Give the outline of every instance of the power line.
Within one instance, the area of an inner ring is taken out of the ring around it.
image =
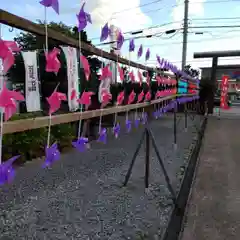
[[[212,25],[214,26],[209,25],[207,26],[190,26],[188,27],[192,29],[205,28],[239,28],[240,26],[240,25],[214,25],[216,26]]]
[[[157,3],[163,1],[161,0],[156,0],[145,4],[137,5],[139,6],[124,9],[120,11],[115,12],[113,13],[114,15],[117,14],[129,11],[137,8],[144,7]]]
[[[196,40],[191,40],[187,42],[189,43],[195,43],[206,42],[210,41],[223,40],[237,38],[239,38],[239,36],[236,36],[232,35],[234,36],[223,37],[219,37],[211,38]],[[155,47],[162,46],[166,45],[166,43],[162,43],[160,44],[153,44],[145,45],[145,47]],[[180,42],[175,42],[167,43],[169,45],[175,45],[182,44],[182,41],[178,41]]]

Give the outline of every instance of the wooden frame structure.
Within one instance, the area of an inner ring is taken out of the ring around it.
[[[78,112],[63,114],[55,115],[51,117],[51,125],[55,125],[65,123],[77,121],[81,118],[82,119],[88,119],[96,117],[113,114],[115,113],[124,112],[140,108],[145,108],[158,103],[178,97],[185,96],[194,96],[191,94],[182,94],[180,95],[173,95],[149,102],[134,104],[123,106],[118,106],[114,107],[83,112],[83,113]],[[45,28],[33,22],[10,13],[0,9],[0,23],[25,31],[35,34],[45,36]],[[5,122],[3,129],[3,134],[7,134],[45,127],[49,125],[49,116],[41,117]],[[150,67],[122,58],[115,54],[106,52],[91,45],[81,42],[82,49],[91,53],[98,56],[117,62],[147,71],[152,71],[160,73],[170,77],[174,77],[173,75],[165,73],[158,71],[154,68]],[[77,48],[79,47],[79,41],[54,30],[48,28],[48,37],[62,43],[64,45],[71,46]],[[189,77],[186,81],[191,81],[195,82],[195,80]]]

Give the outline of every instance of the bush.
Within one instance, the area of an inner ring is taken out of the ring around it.
[[[27,131],[10,134],[3,135],[3,161],[4,161],[15,155],[21,155],[17,163],[21,164],[25,162],[44,155],[44,151],[47,141],[48,127],[43,127],[45,128],[35,129]],[[55,125],[51,127],[51,143],[58,142],[60,151],[63,151],[71,147],[71,142],[75,136],[76,131],[75,128],[75,124],[69,123],[65,123],[67,124]],[[11,120],[16,120],[37,117],[42,116],[42,113],[29,113],[16,115]]]

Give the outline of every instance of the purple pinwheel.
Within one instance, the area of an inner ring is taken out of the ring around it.
[[[141,44],[138,50],[138,54],[137,55],[139,59],[141,57],[143,52],[143,48],[142,44]]]
[[[43,168],[49,167],[51,165],[55,162],[59,160],[60,158],[60,150],[59,152],[57,143],[52,144],[50,147],[48,147],[46,145],[45,150],[45,161],[43,165]]]
[[[100,42],[101,42],[105,41],[108,37],[110,33],[110,30],[108,26],[108,23],[106,23],[102,29],[101,33]]]
[[[150,49],[148,48],[146,52],[145,59],[145,61],[149,60],[150,56]]]
[[[115,138],[119,138],[118,137],[120,133],[120,124],[118,123],[113,127],[113,131]]]
[[[39,2],[41,4],[46,7],[52,7],[54,11],[58,14],[59,14],[59,4],[58,0],[43,0]]]
[[[91,16],[90,14],[85,12],[84,9],[85,3],[83,3],[83,4],[78,15],[77,14],[78,24],[78,31],[80,32],[87,26],[87,22],[88,23],[92,24]]]
[[[135,121],[135,128],[139,128],[138,127],[140,123],[140,118],[136,118]]]
[[[107,132],[106,128],[102,128],[104,129],[101,129],[98,140],[96,141],[101,142],[105,144],[107,143]]]
[[[0,186],[6,183],[10,183],[14,178],[15,174],[15,171],[12,165],[14,161],[20,157],[20,155],[16,156],[15,156],[9,159],[5,162],[1,164],[0,165]]]
[[[126,128],[128,134],[131,130],[132,124],[132,122],[130,120],[126,120]]]
[[[80,137],[77,141],[73,141],[72,143],[73,147],[74,147],[80,152],[84,152],[86,149],[86,145],[88,142],[88,138]]]
[[[119,49],[120,50],[122,46],[124,41],[124,37],[121,32],[118,33],[117,42],[117,49]]]
[[[129,43],[129,52],[134,52],[135,48],[134,39],[131,39]]]

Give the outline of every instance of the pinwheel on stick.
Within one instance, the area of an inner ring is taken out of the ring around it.
[[[125,123],[127,132],[128,134],[131,130],[132,123],[130,119],[129,121],[129,117],[128,110],[126,112],[126,118]],[[133,89],[128,98],[128,104],[132,104],[134,102],[136,94],[135,93]]]
[[[116,139],[117,137],[118,139],[118,137],[120,133],[120,125],[118,121],[117,123],[117,112],[115,112],[114,121],[113,129],[113,133]],[[125,95],[124,91],[123,91],[119,93],[117,97],[117,101],[116,105],[119,106],[123,103],[124,99],[124,95]]]
[[[20,92],[12,91],[8,90],[4,81],[4,76],[12,66],[14,64],[15,60],[13,52],[19,52],[20,50],[15,41],[5,41],[1,39],[1,31],[0,33],[0,80],[1,84],[0,99],[0,106],[1,110],[0,117],[0,186],[6,183],[10,183],[13,180],[15,173],[13,166],[13,163],[21,156],[15,156],[11,158],[4,162],[2,162],[2,150],[3,128],[3,120],[8,121],[11,117],[11,116],[17,112],[17,108],[16,101],[24,101],[24,96]],[[1,30],[1,24],[0,29]]]
[[[57,74],[60,67],[60,63],[58,59],[57,60],[57,55],[61,54],[60,53],[60,50],[56,48],[55,48],[50,52],[48,52],[48,34],[47,15],[47,8],[50,7],[58,14],[59,14],[59,4],[58,0],[44,0],[40,1],[40,4],[44,6],[44,15],[45,35],[45,47],[44,52],[45,50],[46,64],[46,69],[45,67],[46,72],[53,72],[56,74]]]
[[[57,89],[59,85],[59,82],[58,84],[53,92],[50,97],[47,97],[47,101],[49,105],[49,123],[48,127],[47,144],[45,148],[45,160],[43,166],[43,168],[50,167],[52,164],[60,159],[60,151],[58,150],[58,146],[56,142],[51,145],[50,142],[51,134],[52,114],[58,110],[59,110],[62,101],[67,101],[67,99],[66,95],[60,92],[57,92]]]
[[[77,140],[72,142],[73,147],[74,147],[80,152],[82,152],[86,150],[86,148],[89,148],[88,142],[89,144],[89,139],[83,136],[81,136],[82,118],[81,116],[82,112],[82,109],[84,105],[85,107],[85,111],[87,111],[89,106],[91,105],[91,98],[94,94],[94,92],[86,92],[84,91],[79,99],[77,99],[77,101],[80,105],[80,115],[78,127],[78,133]],[[76,97],[75,95],[74,97]]]
[[[102,109],[112,100],[112,96],[111,93],[109,93],[107,89],[102,89],[100,95],[101,93],[101,108],[100,106],[101,111],[99,121],[99,133],[98,142],[101,142],[105,144],[107,143],[107,132],[106,128],[102,128]]]

